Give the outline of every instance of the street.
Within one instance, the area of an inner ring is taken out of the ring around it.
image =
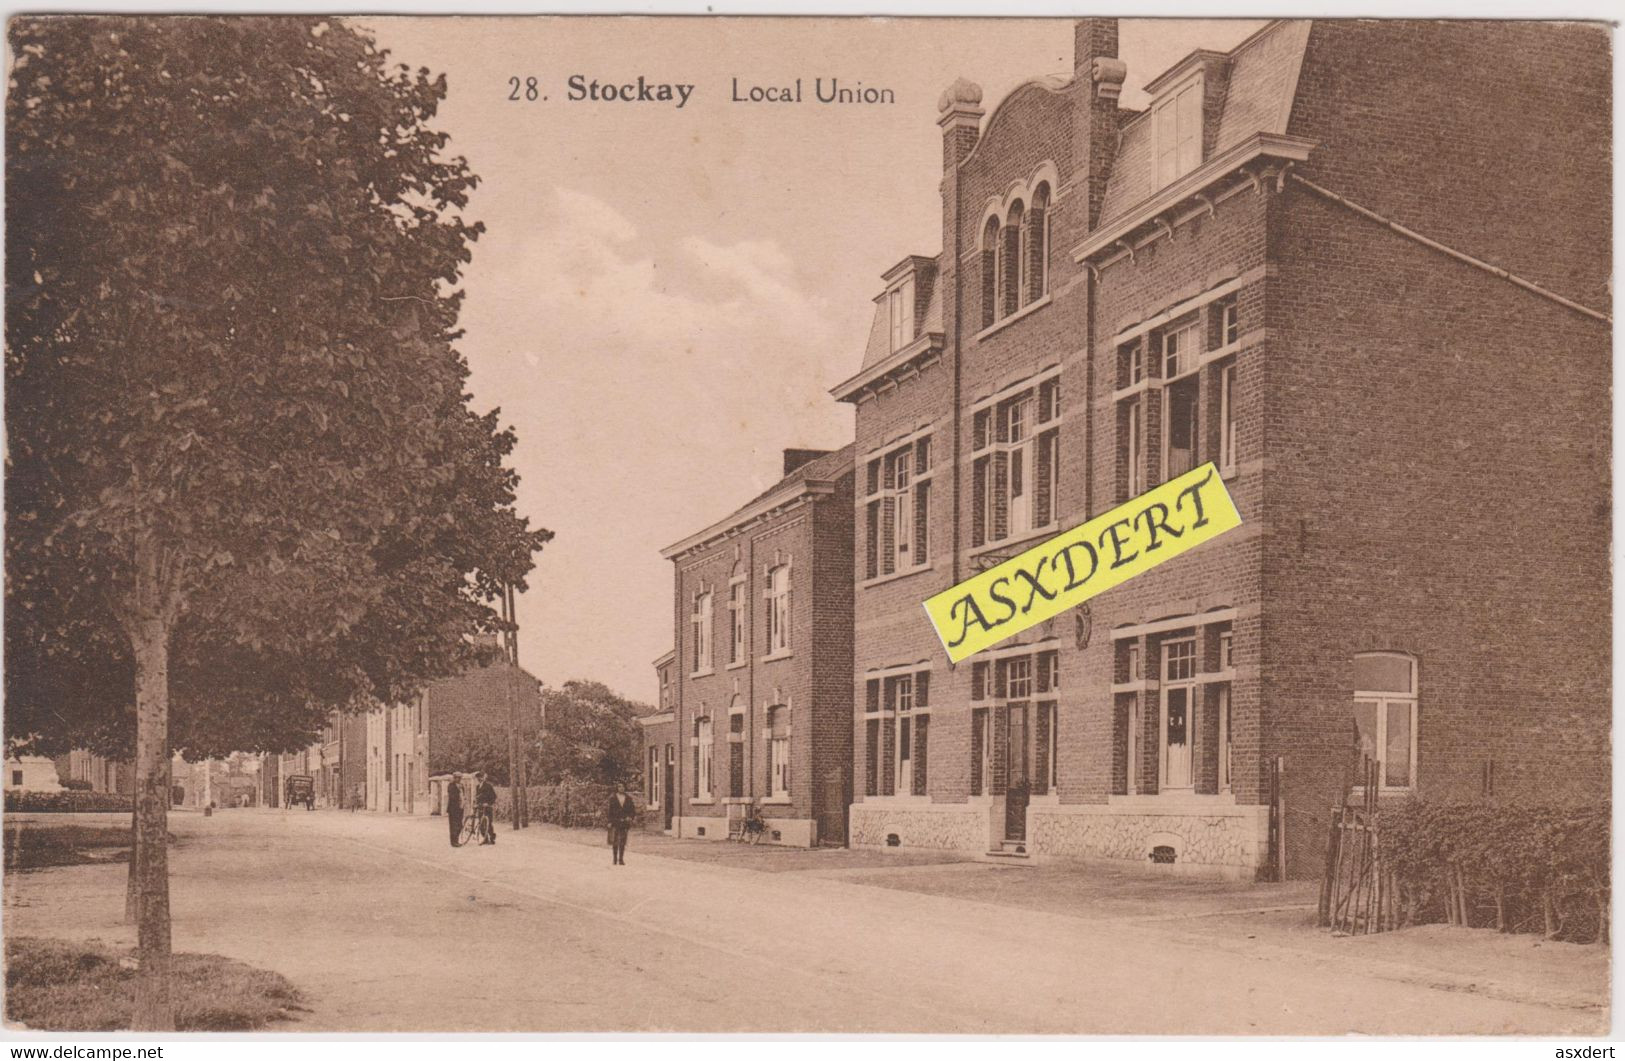
[[[1302,958],[1250,938],[1199,933],[1178,918],[1093,919],[863,883],[888,873],[1032,873],[966,863],[857,873],[777,872],[642,855],[634,833],[626,867],[613,867],[607,849],[531,832],[501,832],[497,846],[449,849],[443,820],[357,813],[249,810],[173,817],[172,894],[175,950],[218,953],[277,971],[305,992],[310,1009],[285,1031],[746,1031],[1104,1034],[1457,1034],[1593,1032],[1606,1027],[1606,1010],[1492,996],[1451,982],[1447,975],[1410,982],[1335,956]],[[114,863],[7,874],[6,933],[126,941],[134,935],[121,921],[126,866]]]

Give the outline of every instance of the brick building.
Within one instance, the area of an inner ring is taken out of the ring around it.
[[[655,660],[659,692],[656,712],[639,718],[642,752],[641,765],[646,813],[641,818],[645,828],[669,833],[673,830],[678,798],[676,771],[678,736],[675,707],[676,693],[676,653],[673,649]]]
[[[1122,108],[1116,19],[1079,21],[1073,76],[1021,85],[985,116],[978,87],[959,80],[941,97],[943,253],[905,258],[887,274],[861,370],[832,392],[856,408],[853,845],[954,848],[1019,857],[1111,857],[1245,877],[1272,862],[1271,782],[1278,764],[1285,864],[1294,877],[1318,872],[1327,818],[1363,754],[1378,761],[1385,796],[1544,798],[1606,791],[1609,774],[1609,40],[1603,28],[1559,24],[1359,21],[1273,22],[1229,52],[1197,51],[1147,83],[1147,109]],[[920,607],[926,597],[1182,472],[1212,461],[1238,504],[1243,526],[1032,631],[951,668]]]
[[[376,709],[366,716],[365,749],[365,809],[413,814],[438,814],[443,796],[435,780],[453,771],[469,771],[486,765],[494,772],[506,772],[510,716],[522,741],[528,744],[540,734],[542,716],[541,695],[537,680],[524,669],[504,659],[431,684],[410,703]]]
[[[675,679],[672,683],[676,733],[673,832],[684,837],[727,838],[731,820],[742,819],[753,799],[760,801],[770,841],[798,847],[845,840],[851,779],[852,511],[852,450],[786,450],[783,479],[740,510],[662,551],[675,565]]]

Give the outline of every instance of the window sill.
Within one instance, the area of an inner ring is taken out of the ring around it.
[[[934,562],[929,562],[904,570],[881,575],[866,579],[859,583],[860,588],[868,588],[892,582],[934,569]]]
[[[787,806],[792,805],[793,801],[789,794],[765,798],[761,801],[764,806]]]
[[[967,555],[973,558],[989,554],[1009,553],[1012,557],[1054,536],[1060,532],[1061,527],[1059,521],[1052,521],[1046,525],[1022,533],[1021,537],[1009,537],[972,548]]]
[[[759,658],[759,662],[764,663],[779,661],[793,658],[794,652],[790,650],[783,651],[766,655]]]
[[[736,797],[726,797],[722,799],[722,803],[726,805],[748,805],[753,801],[753,797],[745,796],[738,796]]]
[[[727,664],[724,670],[736,670],[745,667],[749,661],[748,659],[743,659],[738,661]]]
[[[929,795],[876,795],[862,797],[862,803],[886,806],[913,806],[928,805],[932,802]]]
[[[712,668],[706,668],[706,669],[694,671],[689,673],[688,677],[692,679],[714,675],[717,672]]]
[[[979,342],[985,339],[1051,303],[1051,294],[1047,291],[1042,297],[1027,304],[1016,311],[978,332],[974,338]]]
[[[694,806],[709,806],[715,804],[715,800],[709,797],[691,797],[688,801],[689,805]]]

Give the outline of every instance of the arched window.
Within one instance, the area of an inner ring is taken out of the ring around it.
[[[990,327],[997,320],[998,294],[998,252],[1000,229],[998,217],[989,217],[984,228],[981,244],[982,316],[982,328]]]
[[[1001,247],[1000,276],[1001,296],[999,301],[1000,317],[1008,316],[1021,307],[1023,286],[1023,253],[1025,208],[1018,199],[1008,210],[1001,234]]]
[[[1028,227],[1025,301],[1030,302],[1043,297],[1047,290],[1047,260],[1050,243],[1050,189],[1047,182],[1042,182],[1035,191],[1028,214]]]
[[[1361,768],[1356,784],[1362,784],[1368,764],[1375,763],[1381,789],[1406,790],[1414,788],[1416,771],[1418,687],[1416,659],[1406,654],[1394,652],[1370,652],[1356,655],[1354,659],[1354,716]]]

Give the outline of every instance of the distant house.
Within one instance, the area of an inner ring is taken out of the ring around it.
[[[467,771],[482,761],[506,763],[510,718],[524,741],[532,740],[540,731],[541,701],[538,681],[523,668],[504,660],[431,684],[413,701],[376,710],[366,715],[364,775],[366,810],[414,814],[439,814],[442,802],[441,785],[430,781],[453,771]]]
[[[132,794],[134,789],[132,768],[128,762],[106,758],[86,750],[76,749],[57,759],[56,766],[61,782],[88,782],[90,791],[101,793]]]
[[[8,756],[5,762],[5,790],[53,792],[62,790],[56,762],[48,757],[36,756]]]
[[[678,739],[675,705],[675,649],[664,654],[655,661],[659,690],[658,710],[639,719],[643,751],[641,760],[645,802],[648,812],[644,817],[644,827],[671,833],[676,813],[677,796],[676,781],[676,754]]]

